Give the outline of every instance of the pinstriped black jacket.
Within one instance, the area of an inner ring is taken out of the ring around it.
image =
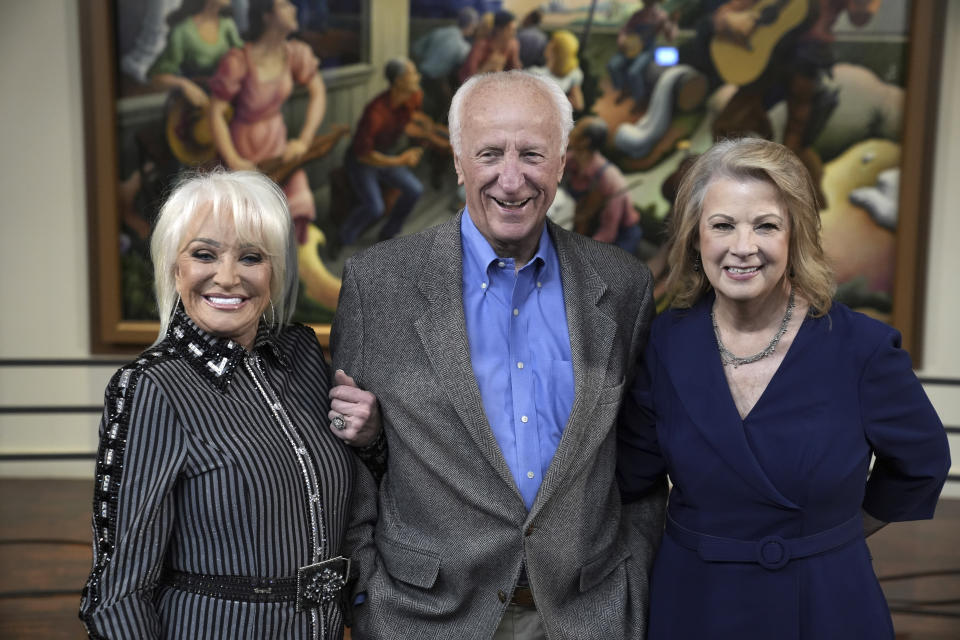
[[[322,558],[338,556],[348,522],[357,466],[355,455],[327,429],[329,370],[313,331],[304,326],[290,326],[274,337],[262,325],[251,353],[227,340],[208,335],[193,324],[179,309],[165,339],[115,374],[108,387],[101,426],[94,501],[94,566],[83,593],[80,615],[91,637],[112,639],[341,638],[343,618],[335,603],[313,612],[297,613],[293,602],[251,603],[201,596],[157,584],[165,568],[192,573],[254,577],[290,577],[311,561],[314,545],[304,471],[290,433],[281,426],[261,387],[288,413],[320,481],[320,527],[317,534]]]

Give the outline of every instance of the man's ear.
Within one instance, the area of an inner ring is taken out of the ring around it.
[[[464,178],[460,160],[458,155],[454,154],[454,161],[455,169],[458,181],[458,185],[464,185]]]

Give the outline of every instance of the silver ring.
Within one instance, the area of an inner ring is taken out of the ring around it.
[[[346,422],[344,416],[340,415],[336,415],[331,422],[331,424],[335,430],[341,431],[344,430],[346,426]]]

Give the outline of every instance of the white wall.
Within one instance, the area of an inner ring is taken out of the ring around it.
[[[89,326],[82,99],[79,59],[78,2],[69,0],[43,0],[3,3],[0,13],[0,226],[0,358],[80,358],[89,356]],[[102,395],[108,370],[86,367],[60,370],[0,367],[0,405],[91,404]],[[92,415],[0,415],[0,451],[5,453],[38,450],[87,451],[96,449],[96,434],[91,431]],[[50,468],[55,473],[91,475],[91,463],[63,463]],[[0,463],[0,474],[11,475],[44,471],[22,463]]]
[[[0,241],[0,357],[82,357],[88,355],[89,330],[82,101],[76,0],[41,0],[37,2],[8,2],[0,8],[0,199],[2,210]]]
[[[957,244],[960,239],[960,217],[956,208],[960,200],[960,183],[957,179],[960,163],[960,70],[955,62],[960,59],[960,2],[949,1],[943,59],[933,186],[931,226],[928,244],[928,268],[924,330],[923,369],[919,374],[926,377],[960,378],[960,309],[960,286],[956,275],[960,272],[960,254]],[[960,386],[927,385],[927,391],[945,424],[960,427]],[[960,435],[950,435],[954,473],[960,473]],[[948,483],[943,495],[960,498],[960,483]]]
[[[0,358],[90,358],[82,98],[77,0],[37,0],[0,3],[0,226]],[[960,378],[960,297],[955,275],[960,272],[960,252],[954,246],[960,236],[960,218],[954,207],[960,200],[960,182],[954,177],[960,170],[960,69],[945,63],[942,81],[926,300],[923,376]],[[111,367],[84,366],[57,369],[0,367],[0,405],[99,405]],[[93,451],[96,446],[96,415],[6,415],[0,414],[0,453],[40,451]],[[388,52],[404,46],[408,26],[403,3],[373,0],[377,19],[371,31],[372,63],[379,69]],[[51,464],[0,462],[0,475],[55,475],[89,476],[93,466],[88,462]],[[960,426],[960,387],[927,386],[945,424]],[[944,60],[960,60],[960,2],[950,2]],[[960,498],[960,482],[948,487],[949,494]],[[953,452],[960,459],[960,438],[954,439]]]

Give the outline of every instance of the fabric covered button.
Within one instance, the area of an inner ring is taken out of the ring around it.
[[[765,568],[769,570],[776,570],[781,568],[789,562],[790,558],[789,550],[782,538],[778,536],[767,536],[758,542],[757,547],[758,563]]]

